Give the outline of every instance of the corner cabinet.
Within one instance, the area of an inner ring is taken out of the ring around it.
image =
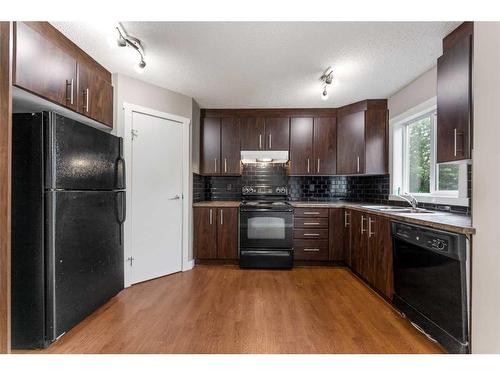
[[[113,128],[113,88],[111,84],[111,74],[93,60],[68,39],[47,22],[14,22],[13,82],[14,85],[108,126]]]
[[[472,46],[473,26],[472,22],[466,22],[445,38],[443,42],[444,54],[437,60],[437,163],[471,159],[472,127],[472,94],[471,90],[472,74]]]
[[[387,100],[368,100],[340,108],[337,118],[337,169],[336,173],[340,175],[359,174],[385,174],[388,170],[388,122]]]
[[[240,127],[239,120],[234,118],[225,118],[207,117],[202,119],[200,132],[201,146],[200,156],[201,162],[201,173],[204,175],[238,175],[241,173],[240,168]]]
[[[234,260],[238,258],[238,208],[232,207],[194,207],[193,212],[193,243],[195,260]]]
[[[297,117],[291,119],[290,132],[290,175],[335,175],[336,171],[336,138],[337,134],[336,129],[336,117],[324,117],[306,118]]]

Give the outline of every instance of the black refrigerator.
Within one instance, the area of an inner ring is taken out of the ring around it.
[[[12,348],[41,348],[46,347],[123,289],[123,225],[125,218],[125,169],[122,139],[52,112],[13,114],[12,148]]]

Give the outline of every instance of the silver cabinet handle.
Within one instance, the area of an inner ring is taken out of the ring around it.
[[[212,225],[213,221],[213,213],[211,208],[209,211],[209,224]]]
[[[311,172],[310,171],[310,160],[308,157],[307,162],[307,173]]]
[[[302,224],[306,225],[320,225],[320,223],[316,222],[309,222],[305,223]]]
[[[221,214],[220,220],[220,224],[223,225],[223,209],[220,209],[220,216]]]
[[[367,231],[364,228],[364,223],[366,219],[364,216],[365,215],[362,215],[361,220],[361,234],[365,233]]]
[[[303,251],[308,252],[318,252],[321,250],[318,248],[304,248]]]
[[[224,158],[224,172],[227,173],[227,158]]]
[[[179,195],[175,195],[174,197],[168,199],[171,200],[179,200],[180,198],[180,196]]]
[[[347,227],[351,224],[348,221],[348,217],[350,217],[350,212],[349,214],[346,210],[344,213],[344,221],[345,227]]]
[[[304,213],[304,214],[309,215],[319,215],[319,212],[313,211],[315,212],[307,211],[305,212]]]
[[[269,149],[272,149],[272,135],[270,132],[269,137]]]
[[[66,98],[67,101],[70,101],[70,104],[73,105],[74,103],[74,96],[73,92],[74,88],[74,80],[73,78],[70,80],[66,80],[66,85],[67,87],[70,86],[70,93],[69,97]]]
[[[262,134],[259,134],[259,149],[262,149]]]
[[[317,233],[305,233],[304,236],[319,236],[319,234]]]
[[[457,154],[457,130],[458,129],[454,128],[454,155],[456,158]]]
[[[359,174],[360,170],[360,158],[358,155],[357,160],[357,171]]]
[[[370,216],[368,219],[368,237],[370,238],[372,238],[370,237],[376,233],[372,232],[372,224],[374,221]]]
[[[214,171],[216,174],[217,170],[217,158],[214,158]]]
[[[317,161],[317,173],[320,173],[320,158],[318,158]]]
[[[90,90],[88,87],[86,90],[86,105],[85,109],[88,114],[89,111],[89,100]]]

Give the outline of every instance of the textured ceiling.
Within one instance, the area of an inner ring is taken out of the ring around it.
[[[285,107],[337,107],[367,98],[386,98],[436,64],[436,59],[441,53],[441,39],[457,26],[457,22],[224,22],[122,22],[128,33],[140,39],[145,47],[147,67],[144,73],[138,75],[133,67],[139,60],[134,50],[116,47],[113,41],[116,37],[113,23],[91,22],[52,22],[57,28],[110,71],[122,73],[192,97],[204,108]],[[334,78],[328,101],[321,100],[319,77],[330,64],[334,68]]]

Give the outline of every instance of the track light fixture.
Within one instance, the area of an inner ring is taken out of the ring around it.
[[[328,99],[328,92],[327,90],[329,85],[331,85],[333,80],[333,70],[331,66],[324,71],[324,72],[320,78],[320,82],[322,83],[322,88],[323,88],[321,97],[323,101]]]
[[[129,46],[138,52],[140,59],[139,63],[135,66],[135,70],[139,73],[143,72],[146,66],[144,49],[142,45],[140,40],[127,34],[120,22],[116,27],[119,35],[117,41],[118,46],[123,47]]]

